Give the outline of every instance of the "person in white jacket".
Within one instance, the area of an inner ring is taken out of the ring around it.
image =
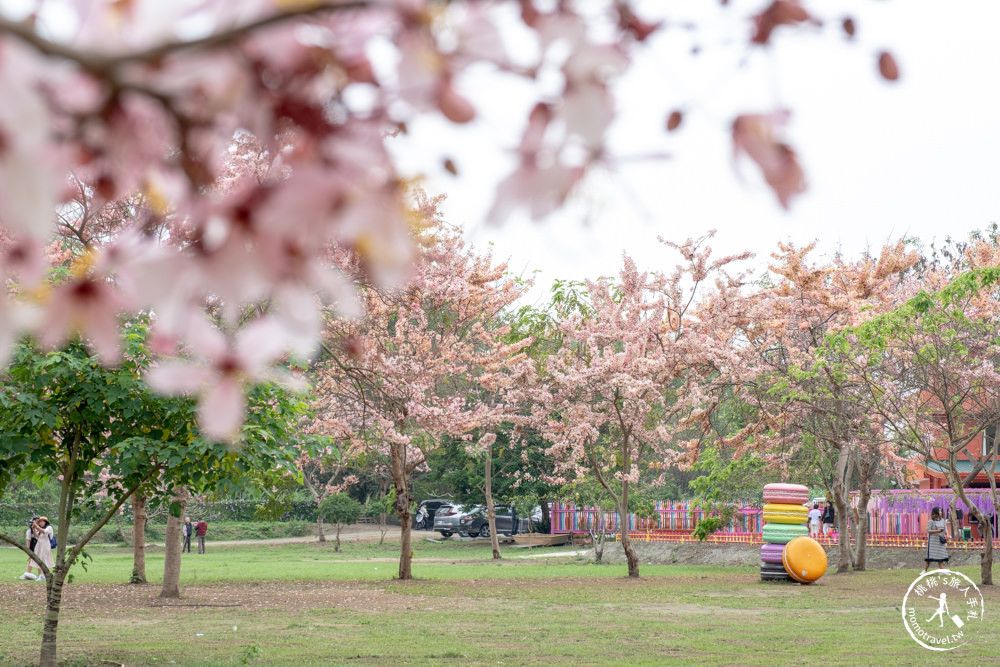
[[[808,512],[809,522],[809,533],[810,537],[818,537],[820,534],[820,521],[822,516],[822,512],[819,508],[818,503],[814,503],[812,509]]]
[[[55,566],[51,548],[51,542],[54,535],[54,530],[46,517],[33,517],[26,532],[26,546],[50,569]],[[37,580],[44,581],[45,577],[42,569],[36,563],[34,559],[28,558],[26,570],[19,578],[25,580]],[[40,571],[37,576],[31,571],[36,568]]]

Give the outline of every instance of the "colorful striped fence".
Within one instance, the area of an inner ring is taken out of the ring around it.
[[[761,533],[728,533],[718,532],[708,536],[703,543],[690,533],[685,532],[653,530],[649,531],[629,531],[629,537],[633,542],[679,543],[695,544],[699,543],[720,545],[739,544],[758,546],[764,544]],[[878,548],[925,548],[927,537],[915,535],[897,535],[869,534],[868,539],[868,546]],[[980,551],[984,546],[984,540],[953,540],[948,543],[948,550],[965,550]],[[838,544],[838,538],[835,534],[831,536],[823,536],[815,539],[829,548]],[[616,541],[620,541],[620,533],[616,533]]]
[[[867,507],[869,526],[868,546],[891,548],[924,548],[926,544],[926,525],[931,507],[949,508],[952,492],[948,490],[915,491],[874,491]],[[691,535],[696,525],[708,513],[689,501],[658,501],[655,506],[655,516],[643,519],[629,514],[627,521],[630,538],[637,541],[682,543],[699,541]],[[553,503],[551,510],[551,532],[585,534],[595,528],[607,534],[620,532],[617,513],[590,507],[578,508],[571,504]],[[738,511],[728,526],[708,537],[705,543],[762,545],[761,531],[763,526],[761,509],[753,507],[744,507]],[[969,501],[986,513],[992,514],[992,501],[987,490],[968,490]],[[984,541],[978,535],[972,540],[952,539],[948,549],[983,549]],[[828,546],[838,543],[835,535],[821,537],[819,541]],[[968,508],[959,500],[955,505],[968,517]],[[858,513],[856,492],[852,494],[853,513]],[[968,527],[968,518],[961,524]]]
[[[706,511],[698,508],[691,501],[658,501],[655,505],[655,517],[644,517],[628,516],[628,528],[630,532],[640,531],[679,531],[688,533],[694,530],[698,522],[707,515]],[[589,507],[576,508],[573,504],[553,503],[550,510],[552,533],[588,533],[592,527],[603,528],[606,533],[619,532],[618,517],[616,512]],[[740,533],[760,533],[763,525],[762,514],[759,508],[747,507],[738,511],[725,532]]]

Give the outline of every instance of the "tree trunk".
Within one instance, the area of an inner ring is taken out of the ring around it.
[[[849,459],[849,453],[846,447],[842,447],[839,454],[832,487],[838,520],[839,550],[839,556],[837,574],[850,572],[851,558],[851,551],[849,525],[849,515],[850,509],[849,498],[845,486],[845,480]]]
[[[622,546],[626,556],[628,568],[628,576],[631,578],[639,578],[638,563],[638,557],[631,542],[629,535],[628,524],[627,495],[627,490],[622,493],[621,500],[617,507],[619,518],[619,529],[621,537]]]
[[[146,572],[145,553],[146,544],[145,531],[147,519],[146,506],[146,496],[140,492],[136,492],[131,499],[134,520],[133,527],[133,570],[129,583],[136,584],[147,584]]]
[[[124,544],[131,544],[133,540],[133,536],[126,533],[121,518],[121,512],[117,512],[115,516],[115,520],[119,536]]]
[[[992,572],[993,560],[993,537],[992,522],[989,518],[985,522],[980,522],[980,528],[986,526],[986,533],[984,541],[984,549],[981,555],[981,573],[982,585],[993,585]]]
[[[596,521],[591,527],[589,531],[594,548],[595,560],[596,563],[601,563],[603,558],[603,553],[605,541],[605,534],[603,526],[598,527],[598,523]]]
[[[952,472],[949,476],[949,481],[953,490],[957,493],[965,505],[979,522],[979,527],[984,539],[984,548],[981,554],[981,585],[993,585],[992,573],[993,557],[993,542],[992,523],[980,509],[972,503],[967,496],[963,485],[958,474],[954,469],[954,455],[953,457]]]
[[[550,506],[548,501],[543,499],[544,500],[540,500],[540,504],[542,516],[542,525],[549,525],[549,533],[553,532],[552,531],[551,525]]]
[[[378,519],[379,523],[379,529],[380,535],[379,546],[382,546],[385,538],[388,531],[388,516],[386,512],[381,512]]]
[[[51,570],[46,582],[46,608],[40,656],[40,667],[57,667],[57,632],[62,593],[65,577],[69,567],[59,564]]]
[[[390,447],[391,461],[391,470],[396,497],[393,503],[401,522],[401,533],[400,556],[398,575],[399,580],[412,580],[411,514],[410,509],[410,497],[408,487],[408,474],[406,468],[406,445],[393,443]]]
[[[957,494],[953,493],[949,502],[948,514],[948,518],[953,538],[957,539],[960,534],[961,529],[956,518],[956,507],[958,498]]]
[[[492,551],[494,559],[502,559],[499,547],[499,543],[496,529],[495,512],[495,506],[492,494],[492,445],[487,449],[485,464],[485,497],[487,508],[487,515],[490,532]],[[511,518],[516,521],[516,514]]]
[[[163,583],[159,597],[164,598],[176,598],[180,597],[179,583],[181,567],[181,553],[183,538],[182,534],[183,520],[189,495],[186,487],[181,486],[176,489],[172,501],[180,503],[180,512],[178,517],[168,514],[165,535],[165,553]]]
[[[400,513],[401,525],[401,534],[400,559],[398,573],[399,580],[408,580],[412,579],[412,561],[411,528],[410,523],[412,518],[408,508],[404,511],[396,510]]]
[[[617,508],[619,520],[619,529],[621,537],[623,549],[626,556],[628,568],[628,576],[631,578],[639,578],[638,565],[638,557],[630,540],[628,525],[628,519],[629,515],[628,510],[629,483],[626,479],[622,479],[622,491],[617,503]],[[624,473],[628,474],[628,467],[626,465]],[[622,457],[627,461],[630,459]]]
[[[869,527],[867,508],[871,493],[870,483],[866,475],[859,470],[859,483],[858,520],[856,524],[856,543],[853,570],[862,571],[866,570],[867,542]]]
[[[324,525],[322,517],[318,515],[317,518],[317,528],[318,542],[325,543],[326,539],[324,529]],[[338,533],[339,536],[339,530]],[[339,549],[336,550],[339,551]]]

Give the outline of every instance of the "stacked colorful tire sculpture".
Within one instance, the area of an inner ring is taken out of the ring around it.
[[[761,550],[761,567],[760,574],[762,580],[797,581],[788,571],[785,562],[786,545],[807,535],[808,511],[803,504],[809,501],[809,491],[807,486],[793,484],[776,483],[765,485],[763,517],[765,522],[763,529],[764,544]],[[806,569],[807,573],[816,569],[811,564]]]

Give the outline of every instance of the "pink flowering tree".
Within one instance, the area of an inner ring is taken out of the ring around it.
[[[411,579],[411,474],[426,465],[428,454],[440,447],[444,436],[460,437],[500,421],[504,415],[504,401],[482,399],[481,391],[498,396],[514,383],[511,371],[526,364],[522,350],[531,340],[508,345],[504,339],[508,328],[500,326],[499,317],[525,290],[523,283],[506,274],[506,265],[495,265],[490,254],[481,255],[464,246],[459,230],[426,216],[416,234],[417,259],[411,276],[398,289],[382,290],[372,286],[363,288],[364,316],[357,320],[331,313],[323,345],[327,356],[315,364],[315,430],[326,433],[347,431],[340,436],[361,452],[368,452],[387,462],[395,492],[395,509],[402,523],[399,579]]]
[[[703,283],[713,278],[729,283],[722,270],[736,258],[711,259],[711,248],[701,247],[703,240],[671,245],[684,259],[671,275],[641,273],[627,256],[617,283],[605,278],[587,283],[588,312],[567,317],[561,324],[562,348],[546,359],[543,387],[531,414],[543,437],[552,443],[547,452],[556,460],[557,483],[592,475],[611,497],[620,517],[621,537],[630,577],[638,577],[638,558],[627,531],[629,495],[644,474],[692,462],[727,377],[718,371],[726,356],[691,308]]]
[[[352,451],[349,446],[345,447],[329,438],[324,438],[322,442],[314,442],[311,447],[303,447],[295,464],[301,476],[302,482],[318,508],[328,496],[340,493],[359,480],[356,475],[347,473],[353,469],[354,460],[348,458],[345,452]],[[317,534],[319,542],[326,542],[326,538],[323,519],[317,512]],[[341,434],[349,431],[346,424],[334,424]]]
[[[852,552],[849,536],[850,480],[858,479],[860,506],[866,507],[874,479],[881,474],[900,475],[902,462],[895,443],[881,418],[867,406],[865,384],[856,372],[847,347],[833,351],[825,347],[827,336],[863,322],[900,304],[915,290],[913,276],[905,274],[917,261],[920,255],[900,242],[854,261],[840,257],[818,262],[811,258],[812,244],[801,248],[783,245],[774,253],[770,279],[761,289],[734,300],[728,316],[737,323],[739,363],[733,366],[737,396],[756,412],[743,428],[725,440],[739,455],[753,451],[766,462],[771,470],[785,480],[795,462],[808,461],[820,472],[837,513],[840,533],[838,571],[865,570],[867,527],[862,511],[852,523],[856,547]]]
[[[830,349],[856,349],[856,371],[868,390],[868,409],[879,415],[903,451],[918,456],[925,465],[937,465],[946,475],[948,484],[980,523],[985,538],[981,561],[982,584],[992,586],[993,546],[992,523],[1000,510],[995,479],[998,457],[996,431],[1000,418],[1000,338],[997,334],[998,310],[997,286],[1000,281],[996,248],[991,248],[992,263],[963,273],[937,292],[923,291],[896,309],[858,327],[843,331],[829,342]],[[970,501],[965,486],[981,472],[985,472],[992,492],[993,511],[990,515]]]
[[[19,298],[0,297],[0,360],[21,333],[34,333],[50,349],[79,332],[106,363],[121,357],[117,326],[121,312],[157,312],[157,351],[194,350],[178,360],[197,376],[204,432],[223,439],[238,433],[244,402],[240,396],[288,352],[312,350],[307,323],[317,322],[317,292],[334,302],[351,284],[328,271],[329,244],[353,251],[371,282],[384,286],[399,280],[415,252],[408,233],[406,179],[390,149],[393,139],[426,117],[475,128],[480,109],[496,100],[475,94],[469,80],[483,72],[520,85],[527,101],[512,171],[500,178],[489,218],[500,221],[519,208],[539,219],[561,206],[591,170],[612,167],[621,159],[607,142],[617,115],[614,83],[642,55],[646,43],[692,29],[691,23],[626,0],[583,3],[513,0],[497,2],[421,0],[207,0],[200,2],[67,0],[0,9],[0,88],[6,93],[0,115],[0,221],[18,249],[0,261],[0,272],[14,276],[28,288]],[[78,193],[66,180],[71,172],[86,185],[96,207],[141,196],[144,205],[127,232],[94,252],[89,268],[52,292],[36,291],[41,276],[26,269],[38,265],[54,219]],[[757,167],[783,207],[806,187],[798,157],[781,132],[789,113],[777,103],[735,114],[719,131],[731,131],[733,148]],[[854,35],[854,20],[823,16],[791,0],[776,0],[748,15],[745,42],[762,53],[785,34],[831,30]],[[234,144],[248,138],[275,166],[222,188]],[[268,303],[259,325],[272,342],[263,355],[238,332],[247,307]],[[207,336],[198,327],[208,300],[218,302],[222,337]],[[894,81],[900,72],[890,54],[872,52],[883,78]],[[665,131],[680,131],[686,113],[679,107],[663,110]],[[152,231],[165,223],[173,227],[166,240]],[[160,377],[163,388],[179,390],[181,384]],[[461,165],[447,158],[443,166],[456,173]],[[387,57],[372,61],[377,46]],[[719,12],[744,12],[725,5]]]

